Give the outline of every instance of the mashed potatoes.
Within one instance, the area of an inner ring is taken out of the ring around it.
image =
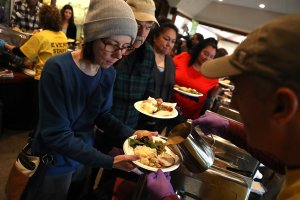
[[[151,114],[156,112],[157,110],[157,106],[154,106],[151,102],[145,101],[141,104],[141,108],[148,113],[149,113]]]
[[[145,165],[152,167],[155,167],[160,168],[161,166],[158,162],[157,156],[157,152],[156,149],[153,149],[149,147],[145,146],[137,146],[134,150],[135,155],[141,156],[140,157],[140,162]]]
[[[135,155],[141,156],[139,161],[143,164],[148,166],[153,167],[159,168],[172,166],[175,162],[175,159],[169,154],[165,152],[159,155],[157,155],[157,150],[146,146],[137,146],[134,150]]]

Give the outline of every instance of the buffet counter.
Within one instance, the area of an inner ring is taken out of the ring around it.
[[[186,157],[184,156],[183,164],[176,170],[171,173],[171,182],[176,192],[180,199],[191,200],[198,200],[202,199],[209,200],[218,200],[222,199],[231,200],[245,200],[249,198],[254,177],[259,165],[258,161],[245,151],[237,147],[226,140],[217,136],[214,136],[215,141],[214,146],[215,157],[213,166],[208,169],[204,172],[195,172],[193,167]],[[145,187],[145,177],[141,176],[138,184],[139,188],[134,199],[152,199],[149,196]],[[203,135],[200,135],[210,142],[211,138]]]
[[[20,130],[27,130],[32,129],[34,125],[33,113],[34,107],[33,99],[34,85],[34,81],[33,77],[29,76],[18,70],[12,70],[13,74],[13,77],[0,77],[0,100],[3,106],[2,114],[2,118],[3,128],[15,129]]]

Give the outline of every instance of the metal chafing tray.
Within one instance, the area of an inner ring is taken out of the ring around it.
[[[22,46],[29,38],[32,35],[30,34],[23,33],[16,31],[12,30],[11,28],[0,24],[0,39],[6,40],[5,41],[9,44],[18,47]],[[21,58],[13,54],[6,51],[2,51],[4,52],[0,52],[0,65],[2,66],[9,67],[13,67],[13,68],[22,66],[24,61],[24,58]]]
[[[16,31],[13,30],[9,27],[0,24],[0,38],[6,41],[8,44],[13,45],[18,47],[25,43],[29,38],[30,36],[30,34],[23,33]]]

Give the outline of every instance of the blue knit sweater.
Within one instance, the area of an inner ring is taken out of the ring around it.
[[[115,78],[115,71],[113,67],[106,69],[102,69],[94,76],[89,76],[83,73],[76,65],[70,53],[67,53],[50,58],[45,64],[40,81],[39,94],[39,121],[36,135],[33,141],[32,151],[38,154],[49,153],[54,155],[54,161],[47,170],[47,175],[55,175],[69,172],[79,167],[80,163],[92,167],[98,167],[111,168],[113,163],[113,158],[102,153],[93,147],[94,136],[93,135],[93,128],[97,121],[107,124],[115,135],[129,136],[133,134],[133,130],[122,123],[109,113],[112,103],[112,91]]]

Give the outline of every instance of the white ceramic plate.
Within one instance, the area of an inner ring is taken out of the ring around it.
[[[36,71],[26,68],[24,70],[23,68],[23,73],[24,73],[29,76],[34,77],[36,73],[34,72]]]
[[[171,115],[165,116],[161,116],[153,114],[151,114],[147,112],[141,108],[141,105],[143,101],[139,101],[134,104],[135,109],[136,109],[140,112],[146,115],[154,118],[165,119],[169,119],[174,118],[178,115],[178,111],[175,109],[176,103],[170,103],[164,102],[163,105],[170,106],[173,108],[172,113],[171,111]]]
[[[67,41],[67,43],[71,43],[75,42],[75,40],[70,38],[68,38]]]
[[[219,84],[223,86],[233,90],[234,89],[234,85],[230,84],[229,84],[223,81],[225,80],[221,79],[219,80]]]
[[[202,93],[196,94],[190,93],[183,91],[176,87],[174,87],[174,90],[185,95],[193,97],[199,97],[204,95]]]
[[[175,164],[169,167],[164,168],[160,168],[152,167],[145,165],[138,161],[131,161],[137,166],[147,170],[156,172],[159,168],[160,169],[164,172],[169,172],[175,170],[180,166],[181,160],[179,156],[177,155],[167,147],[165,147],[166,149],[166,153],[170,154],[171,156],[175,158]],[[129,139],[128,139],[124,142],[123,146],[123,150],[126,156],[127,155],[134,155],[134,150],[133,148],[129,146]],[[156,141],[161,141],[166,142],[166,140],[160,137],[153,137],[153,140]],[[132,136],[128,138],[136,139],[135,138],[135,136]]]

